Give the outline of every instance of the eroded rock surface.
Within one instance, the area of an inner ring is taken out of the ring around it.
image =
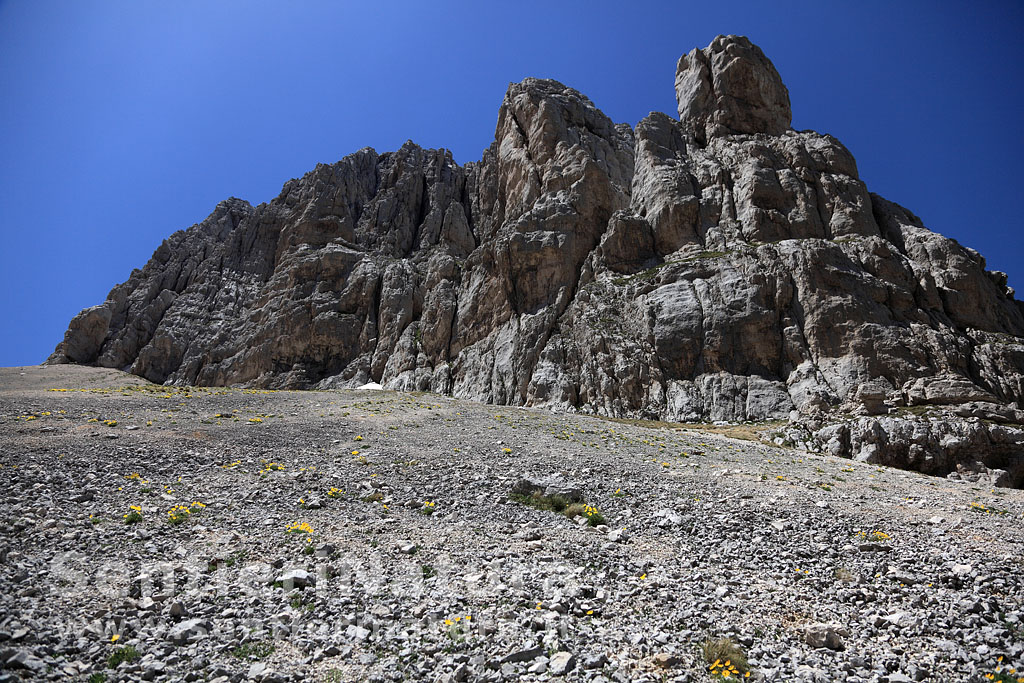
[[[391,154],[365,149],[286,183],[279,197],[256,208],[237,198],[223,201],[204,222],[173,235],[102,304],[79,313],[49,363],[71,362],[121,368],[160,383],[273,387],[352,387],[375,381],[390,389],[434,391],[489,402],[668,420],[762,420],[852,411],[884,416],[914,406],[953,406],[949,419],[980,426],[992,442],[991,414],[1012,423],[1024,408],[1024,311],[1001,273],[987,271],[981,255],[925,228],[913,213],[868,191],[847,148],[831,136],[792,130],[788,92],[772,63],[744,37],[724,36],[680,59],[676,80],[680,120],[654,112],[633,127],[614,123],[582,94],[555,81],[531,79],[511,85],[500,108],[494,141],[479,161],[459,167],[445,150],[425,150],[410,142]],[[891,441],[908,430],[875,420]],[[848,457],[865,451],[853,436],[843,441]],[[998,461],[1022,459],[1018,440]]]

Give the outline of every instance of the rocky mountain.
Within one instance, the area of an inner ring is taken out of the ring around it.
[[[555,81],[531,79],[510,86],[499,110],[495,139],[480,161],[459,166],[445,150],[425,150],[410,142],[391,154],[365,149],[285,184],[278,198],[256,207],[232,197],[201,223],[172,236],[100,305],[80,312],[49,361],[123,368],[157,383],[302,388],[352,387],[373,381],[392,389],[433,391],[482,401],[667,420],[792,420],[777,438],[806,448],[936,472],[975,476],[984,465],[1009,471],[992,475],[1003,483],[1024,485],[1024,432],[1011,425],[1024,421],[1024,309],[1000,272],[988,271],[980,254],[929,230],[908,210],[867,191],[850,152],[832,136],[792,129],[788,89],[761,50],[744,37],[723,36],[679,59],[675,81],[679,119],[654,112],[633,127],[612,122],[584,95]]]

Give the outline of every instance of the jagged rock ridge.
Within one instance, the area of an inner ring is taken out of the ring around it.
[[[299,388],[352,386],[375,380],[392,389],[433,391],[495,403],[522,404],[677,421],[794,418],[816,435],[842,411],[877,414],[915,406],[954,405],[964,418],[1020,423],[1024,406],[1024,311],[1001,273],[987,271],[981,255],[925,228],[911,212],[868,191],[848,150],[832,136],[792,129],[788,90],[762,51],[744,37],[722,36],[680,58],[675,81],[680,119],[653,112],[635,127],[614,123],[580,93],[553,80],[530,79],[510,86],[499,111],[495,139],[480,161],[459,167],[445,150],[425,150],[410,142],[385,155],[367,148],[285,184],[279,197],[256,208],[237,198],[222,202],[204,222],[173,235],[102,304],[79,313],[49,361],[125,368],[154,382]],[[1024,437],[1011,427],[975,429],[970,438],[947,434],[937,422],[911,416],[914,435],[890,444],[884,436],[900,431],[863,416],[808,442],[836,452],[942,472],[979,457],[1024,479]]]

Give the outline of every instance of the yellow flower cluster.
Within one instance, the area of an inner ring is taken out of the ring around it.
[[[263,422],[264,420],[259,417],[249,418],[248,422],[254,424],[258,424]]]
[[[229,463],[221,465],[219,466],[223,469],[229,469],[237,467],[243,462],[240,459]]]
[[[123,518],[126,524],[131,524],[141,522],[143,518],[142,515],[142,510],[141,506],[135,505],[130,505],[128,513],[124,514]]]
[[[314,533],[313,528],[306,522],[293,522],[286,527],[286,533],[291,533],[310,534]]]
[[[107,419],[109,420],[104,420],[103,423],[104,424],[110,427],[116,427],[117,423],[117,421],[112,419]]]
[[[884,532],[876,530],[869,533],[867,532],[861,531],[857,533],[857,537],[863,539],[868,539],[881,542],[882,541],[888,540],[892,537]]]
[[[1016,683],[1024,683],[1024,676],[1020,677],[1013,676],[1018,672],[1015,668],[1008,669],[1004,672],[1002,668],[1003,656],[1000,656],[996,659],[999,664],[995,672],[986,673],[983,677],[988,680],[1009,681],[1016,681]]]
[[[199,501],[194,501],[189,506],[181,505],[177,505],[171,508],[168,512],[168,519],[173,524],[181,523],[190,519],[192,513],[200,511],[207,506]]]
[[[472,619],[472,615],[466,615],[464,616],[458,616],[453,619],[447,617],[444,621],[444,626],[453,626],[464,620],[469,623]]]
[[[260,475],[264,475],[272,471],[282,471],[285,469],[284,465],[278,463],[272,462],[267,462],[259,472]]]
[[[726,660],[723,664],[719,658],[709,667],[709,671],[712,676],[718,676],[723,679],[728,679],[734,677],[739,678],[741,672],[732,664],[731,660]],[[743,674],[743,678],[749,678],[750,672],[748,671]]]
[[[327,493],[327,496],[331,498],[339,498],[343,496],[343,491],[336,487],[331,487]]]
[[[183,505],[177,505],[168,510],[168,520],[173,524],[181,523],[188,520],[191,514],[190,508]]]

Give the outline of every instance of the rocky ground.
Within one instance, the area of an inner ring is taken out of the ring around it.
[[[0,369],[0,483],[6,493],[0,518],[0,678],[107,680],[576,680],[582,681],[833,680],[885,682],[1017,680],[1014,665],[1024,668],[1024,491],[991,488],[765,445],[723,434],[464,402],[436,395],[367,391],[281,392],[163,387],[112,370],[54,366]],[[576,518],[534,507],[552,499],[513,494],[523,478],[583,503]],[[755,430],[743,425],[717,431],[744,437]],[[701,645],[718,646],[707,662]]]

